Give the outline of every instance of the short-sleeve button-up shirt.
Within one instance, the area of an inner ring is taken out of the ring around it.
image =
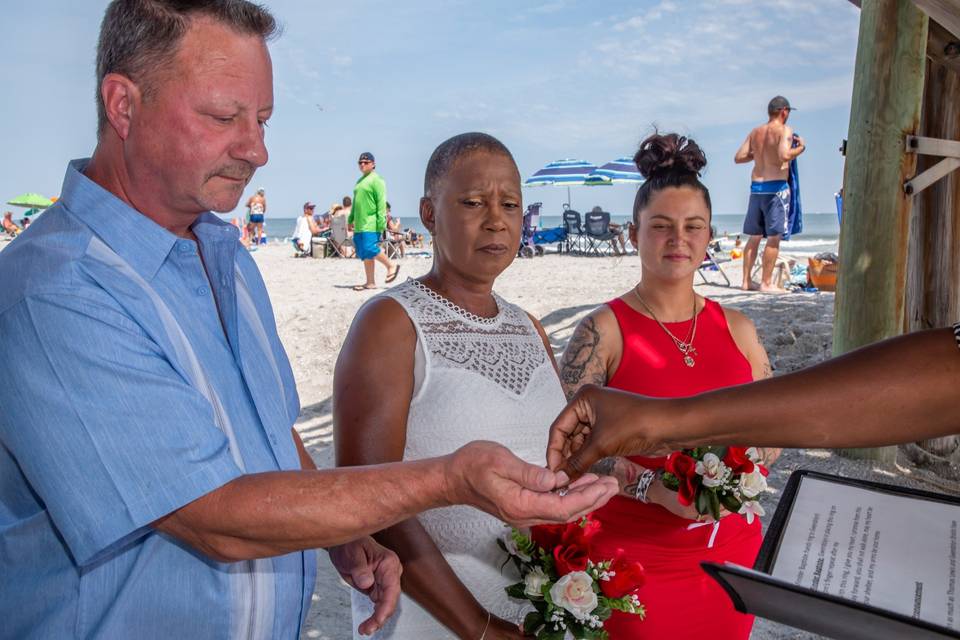
[[[290,431],[300,409],[293,374],[278,336],[267,292],[254,262],[240,246],[236,229],[207,212],[191,227],[199,242],[176,237],[82,175],[85,160],[69,164],[60,199],[0,255],[0,444],[0,636],[22,638],[231,638],[235,637],[296,638],[309,606],[315,575],[315,553],[291,553],[254,563],[219,563],[149,526],[152,522],[246,473],[296,469],[301,465]],[[183,343],[203,372],[208,394],[201,392],[184,357]]]

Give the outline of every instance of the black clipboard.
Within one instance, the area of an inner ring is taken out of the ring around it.
[[[793,584],[770,575],[778,554],[784,527],[789,518],[803,478],[807,477],[920,499],[960,505],[960,498],[874,482],[846,478],[810,471],[803,470],[792,473],[770,524],[753,570],[731,564],[701,563],[705,571],[723,587],[737,610],[826,636],[846,640],[875,640],[890,639],[937,640],[960,638],[960,632],[922,620]]]

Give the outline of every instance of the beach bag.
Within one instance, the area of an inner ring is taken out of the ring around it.
[[[808,258],[808,267],[807,274],[810,285],[822,291],[836,291],[836,284],[839,265],[835,261],[820,259],[816,257]]]

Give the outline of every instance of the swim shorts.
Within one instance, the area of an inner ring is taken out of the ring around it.
[[[254,224],[262,224],[264,221],[264,214],[250,214],[250,222]]]
[[[751,193],[746,216],[743,227],[743,234],[756,236],[761,235],[765,237],[782,235],[786,233],[789,215],[790,199],[790,190],[789,185],[785,180],[751,182]]]
[[[353,238],[357,257],[362,260],[373,259],[379,254],[381,250],[379,245],[380,233],[376,232],[355,232]]]

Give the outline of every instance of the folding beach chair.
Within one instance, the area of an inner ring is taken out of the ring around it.
[[[581,251],[585,251],[587,240],[582,225],[580,213],[572,209],[566,209],[563,213],[563,221],[566,234],[566,249],[567,253],[571,252],[572,248]]]
[[[402,233],[398,235],[396,232],[385,231],[382,237],[380,244],[381,249],[389,260],[397,260],[401,258],[403,253],[401,250],[401,246],[404,242]]]
[[[706,252],[706,256],[698,268],[697,272],[705,284],[711,284],[704,273],[704,269],[714,270],[719,272],[728,287],[732,285],[727,275],[722,268],[721,263],[731,261],[731,258],[718,258],[708,246]]]
[[[329,243],[333,250],[335,255],[346,258],[354,257],[355,251],[352,239],[348,237],[347,222],[347,216],[343,215],[332,216],[331,225],[331,233],[329,239]]]
[[[610,217],[610,213],[605,211],[592,211],[586,213],[584,219],[585,236],[589,244],[588,249],[598,256],[618,253],[613,243],[614,238],[618,235],[609,229]]]

